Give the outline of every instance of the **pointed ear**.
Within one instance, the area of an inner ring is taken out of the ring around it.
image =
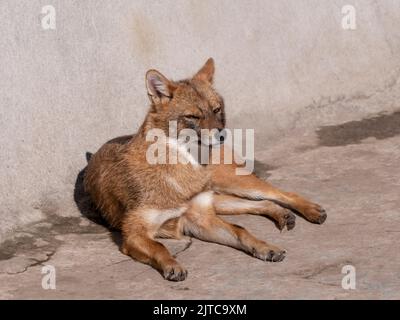
[[[194,79],[202,80],[211,83],[213,82],[213,78],[215,69],[214,62],[213,58],[209,58],[203,67],[198,71],[194,77]]]
[[[159,103],[167,99],[172,99],[173,92],[176,88],[176,86],[164,76],[156,70],[149,70],[146,74],[146,85],[148,94],[151,101],[155,103]]]

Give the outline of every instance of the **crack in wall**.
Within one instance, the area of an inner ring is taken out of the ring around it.
[[[377,88],[368,94],[359,92],[349,96],[343,95],[339,95],[335,97],[329,96],[322,96],[318,99],[313,99],[313,102],[305,107],[304,109],[312,109],[310,110],[325,108],[341,102],[346,103],[350,103],[356,101],[363,100],[367,100],[381,93],[388,91],[397,85],[400,78],[400,68],[393,72],[393,76],[389,78],[386,82],[381,88]]]

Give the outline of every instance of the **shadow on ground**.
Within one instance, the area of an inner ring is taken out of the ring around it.
[[[74,195],[74,200],[76,204],[78,209],[83,216],[96,223],[104,226],[108,227],[108,224],[103,217],[92,201],[90,195],[85,191],[84,184],[84,178],[86,167],[79,172],[75,182]],[[106,144],[117,144],[121,145],[129,142],[133,135],[126,135],[109,140]],[[86,159],[88,163],[93,155],[92,153],[86,151]],[[110,229],[111,232],[116,230]]]
[[[323,126],[316,131],[318,137],[320,146],[343,146],[351,144],[359,144],[362,140],[370,137],[374,137],[379,140],[393,137],[400,134],[400,111],[397,111],[391,114],[379,114],[371,118],[367,118],[357,121],[352,121],[337,125],[327,126]]]
[[[122,237],[120,231],[110,227],[92,201],[89,194],[85,191],[83,183],[86,167],[80,171],[78,175],[75,183],[74,194],[74,200],[78,209],[82,216],[97,224],[107,228],[110,233],[110,237],[113,241],[120,249],[122,242]]]

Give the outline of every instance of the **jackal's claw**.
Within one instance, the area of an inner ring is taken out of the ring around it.
[[[281,261],[285,258],[286,250],[280,249],[276,247],[269,246],[264,248],[259,252],[254,252],[254,256],[264,261],[276,262],[280,262]]]
[[[188,274],[187,270],[182,267],[178,265],[174,265],[174,266],[167,267],[163,272],[163,275],[166,280],[175,281],[182,281],[186,279]]]

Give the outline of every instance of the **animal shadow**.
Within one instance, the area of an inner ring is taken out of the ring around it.
[[[75,182],[74,193],[74,201],[78,209],[82,216],[90,220],[90,221],[107,229],[110,231],[110,236],[114,243],[116,243],[121,250],[122,238],[120,231],[110,226],[107,222],[102,216],[100,212],[92,201],[90,195],[85,191],[84,184],[84,178],[86,167],[79,171]],[[86,156],[87,161],[89,161],[92,154],[87,151]]]

